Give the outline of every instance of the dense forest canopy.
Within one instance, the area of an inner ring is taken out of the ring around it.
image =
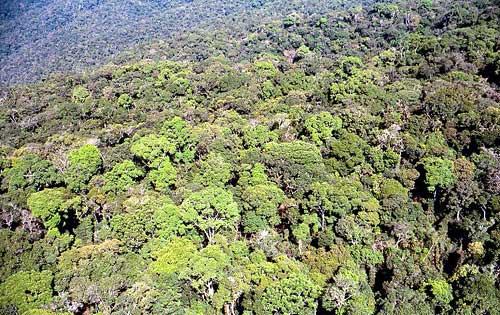
[[[35,81],[53,73],[77,73],[108,62],[121,53],[136,46],[180,33],[188,34],[195,29],[210,30],[214,32],[233,28],[236,22],[240,32],[245,32],[252,25],[281,18],[293,12],[307,14],[311,12],[322,14],[346,5],[346,1],[335,0],[331,1],[321,0],[293,1],[263,0],[112,0],[29,0],[17,1],[5,0],[0,3],[0,63],[2,67],[0,74],[0,85]],[[355,4],[362,1],[356,0],[348,3]]]
[[[295,314],[465,314],[500,315],[500,4],[498,0],[300,1],[54,1],[8,2],[0,3],[0,34],[1,50],[0,144],[0,314],[18,315],[119,314],[221,314],[228,315]]]

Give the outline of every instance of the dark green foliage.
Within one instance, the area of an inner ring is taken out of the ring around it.
[[[136,198],[129,198],[124,204],[124,212],[117,214],[110,219],[110,226],[113,232],[112,235],[118,239],[125,240],[126,245],[133,250],[137,250],[144,246],[150,239],[155,238],[168,241],[175,237],[179,233],[183,232],[185,228],[181,220],[179,208],[168,199],[155,194],[150,194]]]
[[[4,177],[2,181],[3,189],[7,189],[9,196],[21,204],[25,204],[27,196],[31,193],[38,191],[44,188],[51,187],[60,184],[62,180],[62,176],[54,166],[50,162],[32,154],[27,154],[20,158],[14,159],[12,162],[12,166],[4,171]]]
[[[186,95],[186,92],[187,94],[190,83],[187,79],[182,78],[178,78],[170,84],[169,88],[170,92],[174,94],[174,95],[181,96]]]
[[[457,279],[458,285],[461,290],[457,291],[459,295],[456,300],[456,313],[460,314],[483,313],[498,314],[500,305],[500,289],[495,284],[494,278],[488,271],[484,272],[480,272],[477,270],[466,270],[468,266],[467,265],[461,270],[462,272],[461,277]]]
[[[388,295],[384,301],[382,310],[384,314],[397,315],[410,314],[410,313],[426,315],[430,315],[435,314],[434,310],[431,304],[427,301],[427,297],[424,293],[419,291],[415,291],[410,288],[405,287],[403,288],[399,288],[396,290],[391,290]]]
[[[329,160],[333,168],[342,174],[349,174],[357,166],[365,162],[365,151],[368,147],[365,141],[357,135],[352,133],[346,133],[338,140],[333,140],[330,145],[331,147],[331,154],[333,158]]]
[[[318,148],[312,144],[302,141],[292,141],[294,142],[279,143],[273,142],[265,145],[264,150],[264,160],[267,166],[272,179],[278,184],[287,192],[300,195],[309,189],[309,185],[315,180],[319,179],[324,176],[325,170],[322,157]]]
[[[312,314],[316,313],[317,306],[315,301],[319,294],[319,287],[310,279],[306,275],[299,273],[292,273],[287,277],[271,284],[264,292],[261,303],[264,305],[264,311],[268,314]]]
[[[107,240],[102,243],[89,245],[67,251],[60,256],[54,281],[54,290],[67,292],[66,296],[62,297],[61,303],[74,303],[75,308],[79,308],[89,304],[106,312],[113,310],[119,304],[123,310],[132,309],[132,305],[127,302],[133,300],[132,289],[125,292],[120,292],[125,288],[129,287],[138,277],[143,268],[141,260],[135,255],[125,253],[118,240]]]
[[[186,163],[191,162],[194,158],[194,147],[196,144],[197,140],[190,125],[185,121],[179,117],[175,117],[165,122],[162,127],[162,134],[166,136],[169,140],[175,144],[176,150],[174,154],[174,159],[176,162],[181,161]]]
[[[374,309],[375,303],[373,293],[368,285],[366,274],[362,271],[354,268],[342,267],[333,279],[333,284],[324,292],[324,307],[328,310],[336,310],[337,313],[342,314],[346,313],[351,314],[374,314]]]
[[[321,221],[321,227],[324,229],[327,223],[333,223],[336,217],[342,217],[355,210],[364,208],[375,212],[378,208],[378,201],[372,197],[367,193],[363,191],[362,184],[358,181],[354,179],[343,179],[337,176],[332,183],[328,182],[316,182],[312,184],[310,193],[306,202],[307,208],[317,213]]]
[[[56,9],[61,1],[46,2],[0,3],[0,28],[9,34],[21,17],[38,28],[71,17],[70,34],[76,25],[105,15],[85,38],[71,37],[71,54],[85,54],[84,46],[95,55],[90,43],[109,27],[109,38],[116,39],[98,61],[139,40],[147,40],[160,34],[163,39],[138,46],[110,64],[82,74],[53,76],[35,84],[2,88],[0,116],[0,313],[21,315],[94,314],[209,314],[240,315],[281,314],[467,314],[498,315],[500,295],[498,277],[500,253],[500,122],[498,56],[500,26],[498,1],[263,1],[78,1],[65,4],[69,15],[62,17]],[[13,70],[4,54],[17,58],[32,29],[16,28],[21,46],[0,45],[0,54],[7,74],[23,72],[23,64]],[[43,24],[27,18],[46,6],[51,15]],[[67,43],[58,46],[57,31],[47,36],[54,48],[66,52]],[[26,79],[34,70],[11,80]],[[12,42],[9,35],[0,38],[0,42]],[[146,17],[155,16],[154,29]],[[119,8],[121,23],[113,19]],[[32,42],[34,48],[47,40]],[[67,60],[59,59],[63,69]]]
[[[274,183],[270,183],[264,171],[265,169],[262,164],[257,164],[249,171],[242,174],[239,184],[241,185],[243,190],[241,196],[244,212],[242,223],[245,232],[251,233],[268,230],[280,223],[280,219],[278,209],[285,200],[285,195],[282,190],[277,187]]]

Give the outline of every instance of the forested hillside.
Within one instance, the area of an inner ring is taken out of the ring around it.
[[[0,96],[0,314],[38,315],[137,314],[222,314],[226,315],[303,314],[465,314],[499,315],[500,307],[500,1],[402,0],[398,1],[346,2],[213,1],[220,18],[193,23],[140,45],[92,60],[97,64],[113,62],[82,74],[58,74],[32,84],[5,87]],[[194,5],[207,10],[212,2],[179,1],[179,7]],[[16,24],[18,12],[3,17]],[[94,1],[99,9],[114,1]],[[18,50],[1,53],[17,59]],[[3,5],[2,12],[16,12]],[[182,14],[178,23],[190,20]]]
[[[276,0],[89,0],[25,0],[19,1],[5,0],[0,3],[0,63],[2,67],[0,74],[0,85],[28,82],[32,82],[54,73],[77,73],[108,62],[118,55],[136,46],[178,34],[190,33],[198,29],[213,32],[236,29],[244,33],[251,25],[283,17],[293,12],[307,14],[312,11],[318,14],[348,5],[339,0],[280,1]],[[349,1],[350,5],[354,5],[362,1]]]

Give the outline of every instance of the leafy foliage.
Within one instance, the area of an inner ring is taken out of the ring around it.
[[[64,219],[67,215],[69,210],[79,203],[79,198],[77,197],[71,198],[64,188],[45,189],[32,194],[28,197],[27,204],[33,216],[40,218],[44,223],[45,227],[49,230],[49,233],[58,233],[58,227],[64,225]]]
[[[27,311],[48,305],[52,299],[52,292],[51,283],[53,279],[53,274],[49,271],[46,270],[41,272],[19,272],[7,278],[0,286],[0,306],[5,307],[11,305],[15,306],[17,312],[24,314]]]
[[[304,275],[299,273],[292,273],[286,278],[272,284],[267,288],[262,297],[262,303],[267,314],[315,314],[317,306],[315,300],[319,294],[319,287],[311,280]]]
[[[498,36],[500,32],[499,7],[496,1],[218,1],[79,1],[65,4],[69,15],[58,14],[59,0],[50,2],[0,3],[1,28],[8,34],[19,23],[45,7],[52,16],[32,27],[58,27],[71,16],[71,27],[105,15],[109,38],[116,38],[98,63],[140,39],[164,38],[139,45],[107,65],[82,74],[62,74],[31,84],[2,88],[0,112],[0,314],[217,314],[234,315],[287,314],[498,314],[500,297],[498,277],[500,250],[500,189]],[[60,46],[54,30],[52,48],[80,56],[93,40],[77,36]],[[32,28],[16,28],[21,46],[0,45],[0,59],[7,53],[16,59]],[[23,72],[24,65],[12,70],[9,58],[0,77]],[[40,74],[36,69],[8,79],[15,81]],[[46,69],[65,68],[66,58]],[[97,38],[105,29],[95,26],[91,36]],[[45,40],[32,42],[33,48],[45,44]],[[154,16],[156,29],[147,28]],[[13,42],[6,34],[0,42]]]
[[[423,160],[424,166],[426,173],[426,182],[428,186],[429,191],[433,192],[437,187],[442,188],[449,188],[455,181],[453,170],[453,165],[452,161],[434,157],[430,157]]]
[[[87,144],[76,150],[72,151],[68,154],[68,159],[69,165],[65,173],[65,180],[69,188],[73,190],[78,191],[86,188],[86,186],[90,179],[99,172],[102,166],[102,159],[99,150],[93,144]]]
[[[103,187],[105,191],[115,192],[115,193],[124,191],[133,185],[136,179],[141,177],[145,173],[138,168],[137,168],[133,162],[129,160],[126,160],[122,162],[114,165],[112,169],[104,174],[104,178],[105,184]]]
[[[204,233],[208,241],[213,243],[216,232],[222,229],[234,229],[240,217],[238,206],[234,201],[231,193],[221,188],[215,187],[208,187],[198,192],[194,192],[187,197],[183,202],[181,206],[182,212],[182,219],[186,224],[190,224]]]

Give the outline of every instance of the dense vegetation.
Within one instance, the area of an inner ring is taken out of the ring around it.
[[[307,13],[313,11],[319,14],[343,5],[340,0],[318,0],[296,1],[260,0],[151,0],[144,1],[130,0],[3,0],[0,4],[0,63],[2,67],[0,74],[0,85],[35,81],[53,73],[81,72],[94,66],[104,64],[121,53],[138,45],[199,29],[214,33],[224,29],[232,29],[236,22],[238,30],[244,32],[252,25],[284,16],[293,12]],[[360,2],[356,0],[352,4]]]
[[[223,314],[227,315],[294,314],[500,314],[500,9],[498,1],[403,0],[362,4],[337,3],[332,9],[305,1],[299,11],[283,16],[262,9],[263,18],[247,24],[245,18],[225,21],[217,32],[202,27],[133,49],[111,64],[82,75],[60,75],[29,85],[11,87],[3,90],[0,111],[0,226],[0,314],[58,315],[65,314]],[[257,7],[275,2],[254,1]]]

